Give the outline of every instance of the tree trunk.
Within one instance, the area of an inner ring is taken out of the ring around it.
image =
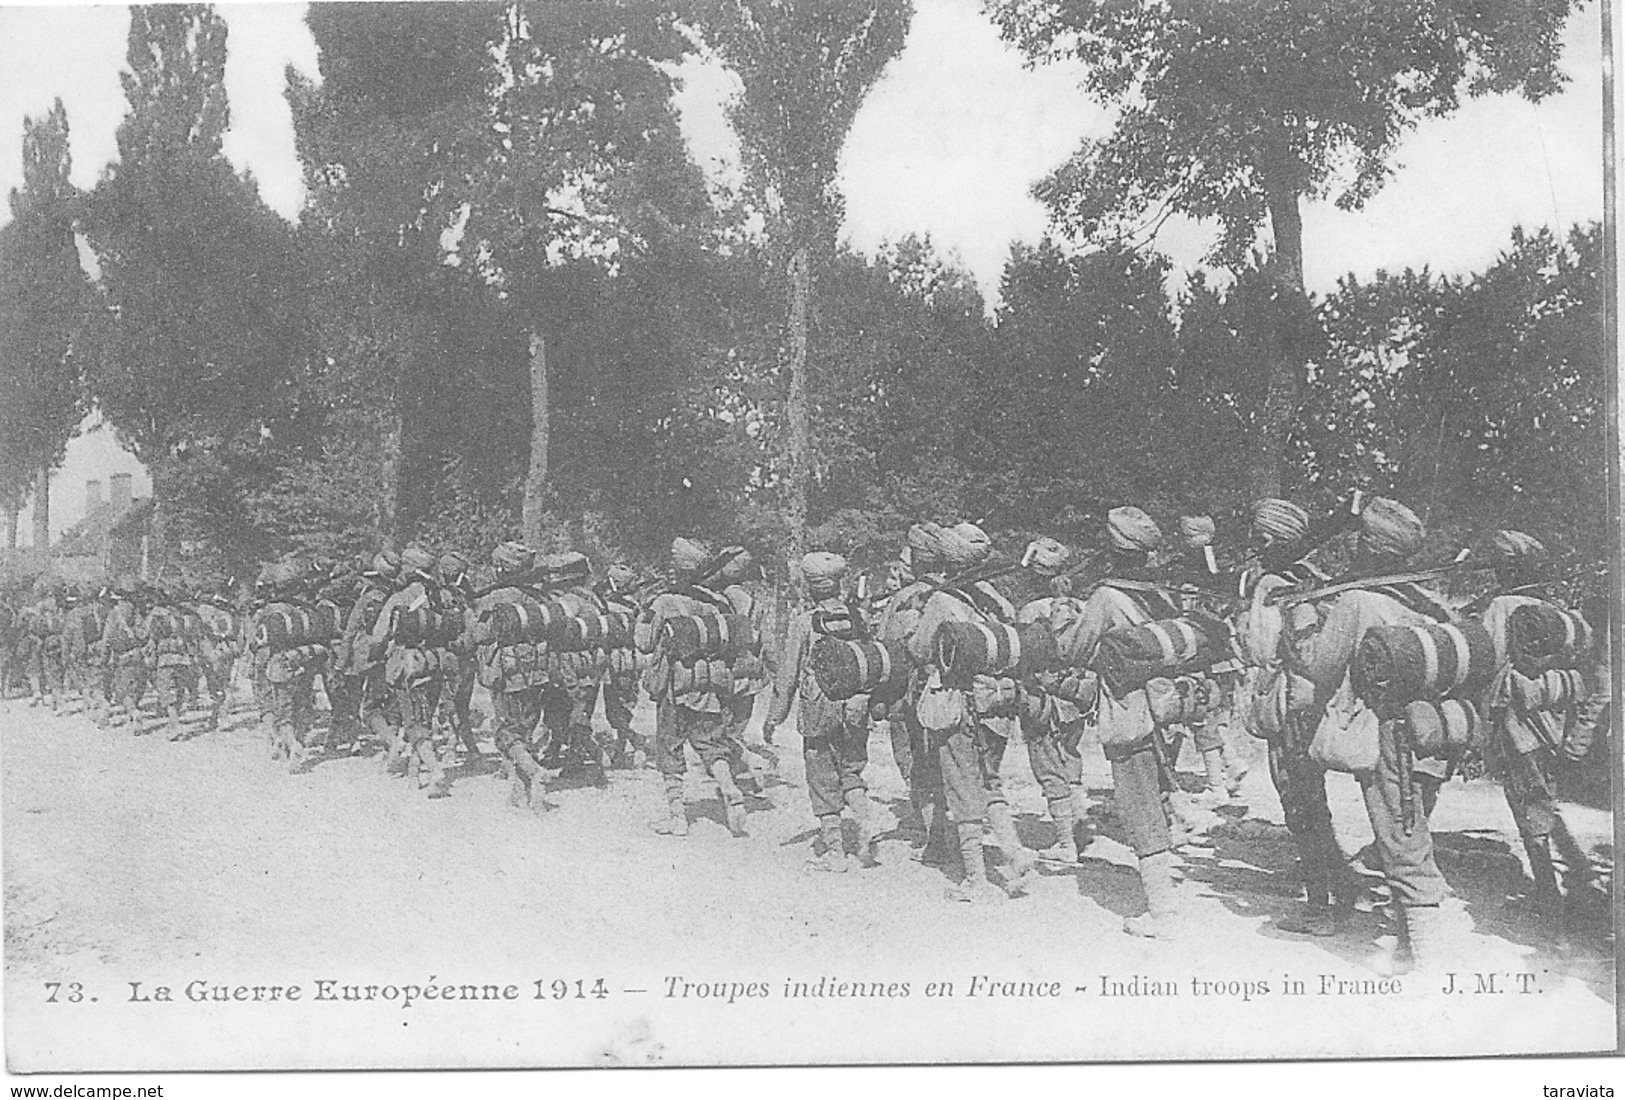
[[[48,553],[50,546],[49,478],[51,473],[48,467],[41,466],[36,470],[33,509],[33,546],[39,553]]]
[[[786,404],[789,438],[788,501],[789,547],[792,568],[804,551],[811,469],[811,431],[807,373],[809,312],[813,292],[810,249],[803,243],[792,250],[788,266],[787,349],[788,390]]]
[[[1298,411],[1304,364],[1304,347],[1300,327],[1308,306],[1303,276],[1302,228],[1299,191],[1288,172],[1265,173],[1265,188],[1275,246],[1275,279],[1279,300],[1275,320],[1274,355],[1263,405],[1255,423],[1253,452],[1248,473],[1248,489],[1252,499],[1280,496],[1287,442]]]
[[[401,493],[402,420],[398,409],[392,400],[382,411],[378,426],[378,439],[382,493],[377,504],[377,523],[386,547],[399,547],[398,523]]]
[[[13,550],[17,549],[18,531],[18,509],[9,505],[4,508],[5,540],[4,549]]]
[[[152,506],[147,537],[143,537],[140,575],[142,579],[150,579],[164,572],[169,553],[168,530],[168,492],[164,466],[166,460],[162,459],[150,467],[152,486]]]
[[[544,534],[543,517],[545,512],[549,457],[550,411],[548,374],[545,337],[540,332],[533,332],[529,341],[532,426],[528,464],[521,517],[521,527],[524,540],[533,547],[541,548]]]

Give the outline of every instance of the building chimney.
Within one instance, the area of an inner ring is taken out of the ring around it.
[[[101,481],[93,479],[86,482],[85,504],[84,515],[88,517],[102,505],[103,501]]]
[[[126,473],[115,473],[109,478],[110,502],[114,508],[121,511],[128,508],[132,504],[133,488],[133,475]]]

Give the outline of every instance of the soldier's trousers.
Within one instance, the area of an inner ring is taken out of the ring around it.
[[[693,710],[670,700],[657,700],[656,759],[660,773],[667,778],[678,778],[686,774],[685,744],[693,747],[708,773],[716,761],[732,761],[733,743],[727,734],[725,714]]]
[[[495,722],[494,743],[499,752],[505,755],[517,745],[529,749],[533,736],[542,714],[543,687],[535,686],[506,691],[492,688],[491,697]]]
[[[862,773],[868,762],[867,747],[869,730],[866,723],[858,726],[832,722],[803,736],[804,763],[811,807],[815,816],[839,815],[844,808],[847,792],[867,790]]]
[[[314,674],[302,672],[282,682],[267,680],[272,720],[276,737],[289,739],[298,745],[304,745],[311,729],[314,713]]]
[[[1270,742],[1268,758],[1270,774],[1282,806],[1285,823],[1298,849],[1300,865],[1309,904],[1315,907],[1329,906],[1333,884],[1343,876],[1345,859],[1336,839],[1325,789],[1326,771],[1307,756],[1307,745],[1314,730],[1302,730],[1295,718],[1288,720],[1295,724],[1284,737]]]
[[[1022,735],[1027,748],[1030,767],[1048,802],[1070,798],[1073,788],[1082,785],[1081,744],[1084,722],[1082,718],[1062,723],[1032,721],[1024,715],[1022,719]]]
[[[1153,734],[1126,745],[1102,746],[1112,772],[1116,812],[1124,827],[1129,844],[1140,860],[1169,851],[1172,843],[1169,822],[1163,800],[1163,789],[1167,779],[1165,761]]]
[[[542,696],[542,721],[549,735],[550,755],[566,756],[571,754],[597,762],[598,746],[592,730],[591,717],[597,698],[599,685],[597,679],[583,679],[569,684],[549,683]]]
[[[618,731],[630,731],[632,723],[633,713],[638,698],[639,680],[637,673],[612,672],[603,680],[603,694],[605,717],[612,728]]]
[[[968,824],[985,821],[989,804],[1007,802],[1003,791],[1000,770],[1008,739],[973,719],[950,730],[929,732],[939,765],[949,819],[956,824]]]
[[[1431,835],[1426,814],[1418,813],[1408,829],[1405,821],[1400,776],[1402,748],[1398,721],[1384,721],[1380,723],[1378,765],[1374,772],[1358,776],[1386,880],[1395,901],[1407,907],[1439,905],[1447,894],[1447,886],[1435,862]]]

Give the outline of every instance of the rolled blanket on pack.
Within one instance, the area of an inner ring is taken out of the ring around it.
[[[396,618],[391,638],[397,644],[407,646],[441,646],[448,645],[457,638],[461,631],[462,621],[459,616],[445,614],[427,607],[401,612]]]
[[[313,631],[310,614],[302,608],[283,608],[264,612],[259,619],[255,635],[256,646],[278,652],[309,642]]]
[[[810,657],[814,678],[827,698],[838,703],[859,694],[873,693],[887,685],[907,679],[909,667],[905,646],[899,642],[842,640],[824,635],[811,646]]]
[[[1508,654],[1515,669],[1525,677],[1536,678],[1549,669],[1578,667],[1591,647],[1592,631],[1581,615],[1545,603],[1533,603],[1516,607],[1508,617]]]
[[[289,648],[281,652],[282,659],[291,667],[301,668],[325,661],[329,653],[328,647],[322,644],[310,643]]]
[[[1410,701],[1470,696],[1484,687],[1495,671],[1494,645],[1488,632],[1479,622],[1371,627],[1360,640],[1351,672],[1354,691],[1381,718],[1396,718]]]
[[[566,608],[556,601],[539,601],[527,597],[509,602],[498,603],[483,616],[491,625],[490,637],[499,645],[509,645],[538,642],[559,643],[565,636],[571,616]]]
[[[604,613],[573,616],[566,619],[560,640],[557,644],[560,648],[576,650],[615,649],[630,646],[632,637],[632,625],[631,616],[624,612],[612,610]]]
[[[1510,700],[1517,711],[1524,714],[1545,710],[1562,710],[1583,700],[1587,695],[1582,675],[1575,669],[1550,669],[1536,677],[1526,677],[1514,668],[1510,674]]]
[[[628,648],[619,648],[608,651],[609,668],[612,673],[621,674],[633,674],[641,671],[643,666],[640,660],[640,655]]]
[[[1189,615],[1173,619],[1159,620],[1135,626],[1119,626],[1107,631],[1100,640],[1095,664],[1102,679],[1117,698],[1142,687],[1153,677],[1169,677],[1183,673],[1204,670],[1233,656],[1228,627],[1221,621],[1207,616]]]
[[[728,664],[722,660],[702,658],[691,662],[675,663],[672,668],[672,689],[676,694],[714,692],[721,695],[731,695],[733,691],[733,678]]]
[[[936,634],[937,662],[948,677],[961,680],[980,675],[1013,675],[1023,677],[1057,667],[1059,657],[1055,640],[1047,624],[1033,623],[1014,626],[1009,624],[950,621],[942,623]]]
[[[678,662],[690,662],[702,658],[728,658],[753,647],[753,632],[749,619],[741,615],[719,614],[680,616],[666,620],[663,632],[667,652]]]
[[[1482,750],[1485,741],[1482,722],[1474,705],[1466,700],[1448,699],[1441,701],[1417,700],[1405,705],[1402,722],[1404,730],[1416,755],[1421,758],[1455,756],[1469,749]]]

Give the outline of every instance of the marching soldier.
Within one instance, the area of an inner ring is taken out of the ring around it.
[[[1148,912],[1125,919],[1124,930],[1134,936],[1168,938],[1175,935],[1181,905],[1174,877],[1173,833],[1165,794],[1170,780],[1146,688],[1142,687],[1116,694],[1101,676],[1093,721],[1112,772],[1115,804],[1136,857]],[[1135,506],[1121,506],[1108,512],[1107,531],[1111,576],[1085,597],[1077,626],[1077,648],[1094,666],[1103,636],[1113,629],[1136,626],[1175,615],[1176,608],[1166,592],[1149,582],[1153,556],[1164,541],[1161,530],[1150,516]]]
[[[1576,899],[1588,896],[1595,878],[1587,855],[1576,842],[1559,811],[1553,787],[1553,770],[1559,761],[1581,760],[1589,749],[1588,726],[1573,719],[1588,699],[1583,690],[1551,690],[1552,685],[1569,683],[1561,677],[1541,677],[1542,669],[1521,668],[1511,627],[1514,615],[1544,609],[1563,615],[1562,610],[1524,591],[1537,585],[1547,550],[1539,540],[1522,532],[1502,530],[1491,536],[1498,594],[1489,600],[1481,616],[1494,644],[1497,669],[1485,696],[1485,716],[1499,778],[1527,857],[1537,912],[1554,927],[1562,926],[1565,896]],[[1566,868],[1566,890],[1560,888],[1551,850],[1554,842]],[[1564,666],[1577,669],[1587,655],[1576,650]]]
[[[479,761],[481,754],[470,720],[471,699],[476,680],[472,633],[473,619],[468,575],[469,563],[460,553],[447,552],[437,561],[436,572],[444,602],[444,613],[461,624],[448,648],[456,660],[455,673],[449,679],[442,701],[442,707],[453,735],[450,751],[455,754],[457,741],[461,743],[471,760]]]
[[[1313,707],[1288,724],[1291,741],[1289,788],[1306,811],[1297,816],[1321,832],[1302,847],[1326,862],[1308,872],[1311,882],[1335,884],[1347,869],[1331,827],[1331,816],[1326,802],[1325,769],[1310,759],[1307,748],[1336,693],[1344,689],[1360,638],[1374,626],[1419,625],[1434,621],[1427,595],[1388,587],[1341,591],[1322,600],[1310,598],[1293,605],[1283,616],[1282,640],[1289,670],[1313,683]],[[1394,903],[1400,907],[1414,967],[1426,971],[1437,965],[1445,934],[1441,904],[1448,890],[1434,858],[1431,836],[1424,818],[1419,827],[1406,828],[1400,773],[1403,753],[1397,721],[1385,719],[1379,723],[1377,767],[1358,775],[1381,866]],[[1360,515],[1354,558],[1355,575],[1373,577],[1395,572],[1421,547],[1426,532],[1421,521],[1408,507],[1386,498],[1374,498]],[[1311,895],[1311,906],[1323,899]]]
[[[1233,756],[1228,740],[1240,670],[1239,662],[1231,660],[1202,677],[1207,703],[1203,718],[1189,727],[1193,742],[1204,764],[1205,789],[1190,801],[1200,809],[1227,805],[1238,794],[1247,770],[1245,763]],[[1177,520],[1182,551],[1176,560],[1182,611],[1202,611],[1222,617],[1227,609],[1212,587],[1217,577],[1217,561],[1211,557],[1216,525],[1209,515],[1186,515]],[[1170,764],[1177,758],[1177,745],[1173,747]]]
[[[197,655],[198,640],[194,638],[182,610],[155,591],[152,605],[146,616],[145,629],[147,640],[146,659],[161,711],[165,717],[170,741],[180,741],[184,736],[181,722],[183,699],[187,692],[188,680],[195,676],[194,661]]]
[[[601,644],[594,646],[584,642],[578,647],[552,646],[547,656],[548,684],[543,697],[543,726],[549,743],[542,764],[585,775],[602,785],[609,755],[593,732],[591,721],[601,681],[608,670],[607,655]],[[609,608],[592,588],[590,562],[577,551],[547,554],[537,563],[546,573],[542,591],[549,600],[555,601],[568,617],[599,622]]]
[[[940,765],[917,715],[916,704],[926,679],[925,669],[912,669],[903,698],[892,705],[888,714],[894,759],[909,792],[910,808],[922,827],[918,845],[914,845],[910,856],[924,863],[949,845],[959,850],[950,830]],[[877,633],[882,642],[904,647],[917,629],[924,606],[937,585],[946,579],[938,549],[937,525],[914,524],[907,533],[907,544],[900,554],[895,575],[898,587],[890,596],[880,616]]]
[[[956,828],[965,877],[946,892],[951,900],[980,903],[1027,892],[1037,856],[1019,842],[1000,773],[1004,751],[1019,722],[1019,702],[1013,678],[979,674],[965,682],[941,669],[930,669],[916,698],[915,712],[926,734],[927,750],[938,760],[947,815]],[[948,576],[925,596],[917,621],[904,642],[914,665],[923,669],[935,662],[938,630],[947,622],[1015,623],[1015,607],[988,581],[969,578],[967,573],[987,561],[993,549],[987,534],[975,524],[963,522],[951,528],[925,527]],[[981,844],[984,826],[990,828],[1007,864],[1002,892],[988,881]]]
[[[633,729],[633,713],[638,700],[639,676],[636,649],[629,644],[609,651],[609,668],[602,684],[605,718],[611,727],[613,741],[611,766],[618,768],[641,768],[652,762],[649,742]],[[636,596],[637,576],[625,562],[616,561],[609,566],[599,592],[609,611],[625,615],[634,622],[641,616],[642,608]]]
[[[1062,678],[1055,674],[1042,674],[1021,684],[1021,730],[1032,772],[1044,796],[1057,836],[1056,845],[1042,853],[1045,858],[1071,866],[1079,862],[1079,824],[1085,820],[1087,797],[1083,784],[1081,746],[1085,715],[1078,699],[1068,698],[1057,689]],[[1022,558],[1029,570],[1052,590],[1024,603],[1016,614],[1019,624],[1040,623],[1053,630],[1051,615],[1057,597],[1066,595],[1067,580],[1059,576],[1071,562],[1071,550],[1053,538],[1041,537],[1030,542]]]
[[[266,577],[269,601],[255,618],[255,647],[261,654],[265,697],[260,706],[269,705],[270,733],[273,759],[287,759],[290,774],[302,770],[308,763],[313,722],[315,678],[324,673],[330,656],[328,632],[317,629],[305,599],[307,581],[313,580],[296,561],[285,561],[273,566]]]
[[[715,557],[700,542],[678,537],[671,546],[671,564],[676,588],[655,598],[635,629],[638,650],[656,656],[645,674],[644,684],[656,704],[656,754],[666,796],[667,814],[652,825],[662,835],[685,836],[689,833],[684,792],[685,746],[693,748],[707,774],[716,782],[724,805],[728,829],[737,837],[745,836],[746,803],[733,775],[736,746],[728,734],[730,687],[716,682],[708,675],[717,662],[706,659],[684,662],[668,643],[664,632],[667,623],[690,617],[712,617],[725,606],[731,614],[732,606],[719,594],[699,586],[704,566]]]
[[[450,796],[450,785],[443,760],[434,740],[434,721],[440,698],[455,662],[446,646],[447,638],[436,634],[436,623],[454,613],[457,633],[461,628],[461,614],[450,607],[435,578],[436,558],[425,550],[414,545],[401,553],[401,587],[384,602],[370,636],[373,649],[387,646],[384,677],[396,700],[401,726],[390,746],[390,774],[410,774],[413,764],[427,771],[428,798],[435,799]],[[423,616],[421,632],[408,632],[404,620],[412,614]],[[394,762],[404,754],[405,769]]]
[[[147,641],[145,609],[142,596],[134,580],[130,578],[121,578],[114,590],[114,605],[107,618],[101,642],[104,659],[112,669],[112,698],[122,707],[123,721],[114,721],[110,713],[109,724],[120,725],[125,721],[133,725],[135,734],[141,733],[139,704],[147,685],[147,669],[144,652]]]
[[[362,572],[360,590],[345,616],[339,640],[335,646],[334,681],[345,680],[340,694],[348,693],[354,698],[358,718],[370,735],[386,750],[395,744],[397,717],[395,699],[384,680],[384,660],[388,646],[374,646],[372,635],[383,607],[395,590],[400,568],[400,558],[392,552],[384,551],[373,556],[368,568]],[[386,769],[392,767],[395,759],[386,753]]]
[[[203,627],[200,643],[202,673],[210,701],[210,711],[205,729],[213,731],[224,729],[228,723],[233,676],[237,659],[241,653],[242,629],[240,618],[229,591],[224,586],[199,598],[197,612]]]
[[[538,641],[504,637],[498,633],[497,610],[504,605],[522,605],[529,597],[519,580],[534,569],[535,552],[521,543],[510,541],[493,548],[490,561],[497,574],[496,586],[474,600],[479,682],[490,691],[496,726],[494,737],[497,750],[512,767],[513,781],[510,803],[516,806],[527,806],[536,813],[546,811],[546,776],[532,752],[531,741],[542,715],[542,698],[548,682],[544,645]]]
[[[864,778],[869,730],[869,696],[863,693],[838,703],[827,698],[813,674],[810,656],[813,643],[822,636],[850,640],[867,639],[869,631],[859,610],[841,598],[841,585],[848,565],[841,555],[815,551],[801,558],[801,571],[813,606],[791,617],[783,654],[779,662],[764,732],[779,726],[788,717],[793,699],[799,697],[798,727],[802,740],[809,797],[818,822],[822,854],[808,865],[817,870],[838,873],[850,870],[842,830],[842,809],[850,810],[858,826],[858,854],[864,867],[874,864],[874,844],[881,830]]]

